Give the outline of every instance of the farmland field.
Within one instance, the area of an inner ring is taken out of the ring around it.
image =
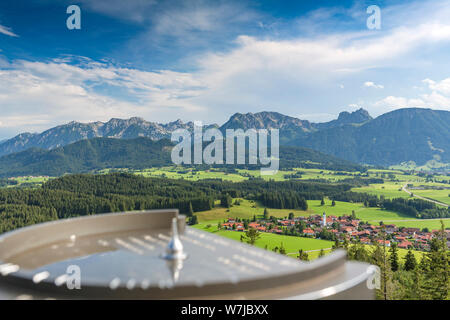
[[[418,190],[410,189],[411,192],[420,196],[436,200],[445,204],[450,205],[450,189],[438,190],[429,189],[425,190]]]
[[[402,197],[403,198],[410,198],[409,194],[401,190],[404,183],[398,182],[386,182],[383,184],[371,184],[368,186],[360,187],[356,188],[352,188],[352,191],[357,192],[363,192],[379,196],[383,195],[385,198],[389,199]]]
[[[14,177],[9,179],[16,181],[18,186],[36,187],[40,186],[44,183],[50,179],[50,177],[46,176],[25,176],[21,177]]]
[[[273,234],[271,233],[262,233],[260,238],[255,242],[255,246],[262,248],[267,247],[268,251],[276,247],[280,247],[282,243],[285,248],[287,253],[297,253],[299,249],[308,250],[319,250],[322,248],[332,248],[333,242],[324,240],[307,238],[290,236]],[[216,225],[212,225],[208,228],[206,224],[200,224],[193,226],[196,228],[205,231],[211,232],[217,235],[223,236],[240,242],[240,238],[243,233],[238,231],[218,230]]]
[[[365,207],[360,203],[352,203],[336,201],[336,205],[332,206],[330,200],[325,199],[325,206],[321,205],[319,200],[308,200],[308,210],[306,211],[291,209],[274,209],[268,208],[270,215],[279,218],[283,218],[288,216],[291,211],[296,216],[308,216],[312,214],[317,214],[321,215],[324,211],[328,215],[333,215],[337,216],[350,215],[354,211],[357,218],[363,221],[367,221],[372,224],[378,225],[381,220],[387,224],[395,224],[398,226],[438,229],[440,226],[440,219],[418,219],[399,213],[378,208]],[[200,222],[215,224],[220,221],[230,218],[250,219],[254,217],[261,218],[265,208],[259,203],[244,199],[240,199],[240,205],[234,205],[230,208],[217,207],[210,210],[195,213]],[[446,227],[450,227],[450,219],[443,219]]]

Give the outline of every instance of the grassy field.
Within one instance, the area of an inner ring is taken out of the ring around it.
[[[127,171],[146,176],[162,176],[179,179],[180,178],[191,180],[208,179],[222,179],[232,181],[240,181],[248,179],[250,177],[260,177],[267,180],[281,181],[286,180],[284,175],[301,172],[301,178],[296,178],[300,180],[323,179],[332,182],[338,182],[344,179],[350,178],[361,173],[358,172],[337,172],[329,170],[317,169],[296,168],[292,170],[281,170],[276,173],[278,174],[267,176],[261,176],[260,170],[253,170],[237,169],[235,173],[227,173],[218,168],[213,168],[203,171],[196,171],[191,168],[188,168],[173,166],[168,167],[144,169],[142,170],[128,170],[124,169],[120,171]],[[382,172],[375,171],[373,172],[369,171],[369,177],[377,177],[386,171]],[[398,174],[395,176],[403,179],[401,172],[393,171],[388,172],[393,172]],[[107,168],[98,172],[102,173],[111,172]],[[422,178],[417,181],[422,181]]]
[[[214,170],[198,171],[194,172],[190,169],[185,168],[169,167],[165,168],[157,168],[134,171],[135,174],[141,175],[147,177],[165,177],[173,179],[182,179],[191,180],[195,181],[205,179],[221,179],[229,181],[236,182],[242,181],[248,179],[238,174],[228,173]]]
[[[331,201],[326,200],[323,207],[318,200],[308,200],[308,211],[285,209],[268,209],[270,215],[280,218],[287,217],[291,211],[296,216],[308,216],[312,214],[321,214],[325,211],[329,215],[350,215],[353,210],[357,217],[362,220],[377,225],[382,221],[387,224],[394,224],[400,227],[416,227],[422,229],[426,227],[431,230],[440,228],[440,219],[418,219],[403,215],[395,212],[383,210],[376,208],[366,208],[363,204],[357,203],[350,203],[337,201],[335,206],[331,206]],[[200,222],[193,227],[238,241],[243,233],[236,231],[218,230],[217,225],[228,218],[252,219],[255,215],[257,219],[262,218],[264,207],[260,203],[242,199],[240,199],[240,205],[234,205],[229,209],[218,207],[208,211],[195,212]],[[310,260],[317,258],[321,249],[326,249],[325,253],[331,252],[332,242],[323,240],[266,233],[262,233],[261,238],[254,244],[258,247],[270,250],[283,244],[289,256],[296,257],[299,249],[307,250]],[[403,258],[408,251],[404,249],[399,249],[399,257]],[[423,252],[413,251],[417,259],[421,258]],[[450,219],[443,219],[445,227],[450,227]],[[373,246],[367,246],[367,250],[372,250]]]
[[[44,183],[50,179],[50,177],[46,176],[25,176],[21,177],[14,177],[9,179],[19,182],[18,183],[18,184],[14,186],[10,186],[8,187],[22,186],[35,187],[40,186]]]
[[[331,248],[334,242],[323,240],[290,236],[273,234],[271,233],[261,233],[261,238],[256,241],[255,246],[262,248],[267,248],[269,251],[276,247],[280,247],[282,243],[288,253],[297,253],[299,249],[308,250],[319,250],[322,248]],[[226,237],[240,242],[240,236],[245,233],[237,231],[219,230],[218,231],[217,224],[209,226],[206,224],[198,224],[193,226],[201,230],[214,233],[214,234]]]
[[[336,175],[333,171],[316,169],[297,169],[285,171],[281,170],[274,175],[261,175],[259,170],[252,170],[238,169],[236,173],[228,173],[224,172],[219,169],[212,169],[204,171],[196,171],[189,168],[175,167],[165,167],[163,168],[156,168],[132,171],[133,173],[149,177],[154,176],[159,177],[163,176],[168,178],[193,180],[210,179],[221,179],[236,182],[246,180],[250,177],[260,177],[266,180],[282,181],[286,180],[284,175],[292,174],[299,171],[302,172],[302,177],[298,180],[324,179],[333,182],[337,182],[340,180],[351,177],[347,175]]]
[[[425,190],[408,190],[410,191],[414,194],[424,197],[436,200],[446,204],[450,205],[450,189],[438,190],[429,189]]]
[[[389,199],[402,197],[403,198],[410,198],[409,194],[401,190],[404,183],[398,182],[386,182],[383,184],[371,184],[367,186],[356,188],[352,188],[352,191],[357,192],[362,192],[379,196],[383,195],[385,198]]]
[[[327,215],[333,215],[337,216],[350,215],[354,211],[357,218],[363,221],[367,221],[372,224],[378,225],[381,220],[387,224],[395,224],[398,226],[438,229],[440,226],[440,220],[434,220],[418,219],[398,213],[378,208],[366,208],[362,203],[350,203],[337,201],[335,206],[332,206],[330,200],[326,199],[323,207],[318,200],[308,200],[308,211],[289,209],[273,209],[269,208],[269,215],[281,218],[287,217],[291,211],[296,216],[308,216],[312,214],[321,214],[325,211]],[[201,223],[214,225],[229,218],[235,218],[250,219],[254,217],[261,218],[263,214],[264,208],[260,203],[248,200],[240,199],[240,205],[234,205],[228,209],[220,207],[213,208],[212,210],[204,211],[195,213]],[[445,226],[450,228],[450,219],[444,219]]]
[[[432,182],[426,182],[426,178],[415,175],[408,174],[399,170],[389,170],[369,169],[367,173],[351,172],[337,172],[329,170],[297,168],[286,171],[278,171],[277,174],[269,176],[261,176],[260,170],[249,170],[239,169],[232,173],[228,173],[219,168],[212,168],[208,170],[198,171],[188,168],[176,166],[167,166],[169,167],[142,169],[144,170],[132,170],[124,169],[118,170],[129,172],[147,177],[165,177],[175,179],[197,180],[208,179],[221,179],[227,181],[237,182],[246,180],[250,177],[260,177],[267,180],[282,181],[286,180],[286,175],[290,175],[297,172],[301,172],[301,178],[296,178],[296,180],[311,180],[322,179],[331,182],[338,183],[339,181],[363,174],[371,178],[380,178],[384,179],[384,184],[371,184],[371,185],[352,189],[352,191],[359,192],[365,192],[379,196],[382,195],[390,199],[398,197],[409,198],[408,194],[400,189],[406,183],[415,185],[438,186],[448,187],[448,185]],[[425,192],[427,197],[450,204],[450,198],[446,192]],[[443,176],[436,176],[437,179],[445,180],[450,178]],[[105,169],[98,172],[101,173],[106,173],[112,170]]]
[[[261,176],[259,170],[247,170],[239,169],[234,173],[227,173],[218,168],[202,171],[196,171],[189,168],[171,166],[169,167],[144,169],[142,170],[128,170],[129,172],[148,177],[164,177],[176,179],[196,180],[207,179],[221,179],[236,182],[246,180],[250,177],[261,177],[267,180],[281,181],[286,180],[285,176],[297,172],[301,172],[301,178],[296,178],[296,180],[301,180],[322,179],[331,182],[338,182],[341,180],[351,178],[359,174],[358,172],[344,172],[338,173],[330,170],[312,169],[297,168],[289,171],[280,171],[276,174],[271,176]],[[438,186],[448,187],[448,185],[432,182],[426,182],[426,178],[415,175],[410,175],[398,170],[378,170],[372,169],[367,172],[370,178],[383,178],[385,182],[382,184],[372,184],[368,186],[351,189],[356,192],[365,192],[379,196],[383,195],[387,198],[403,197],[408,198],[408,194],[400,189],[406,183],[415,185]],[[429,197],[438,197],[440,201],[449,201],[448,193],[442,192],[434,193],[430,192]],[[103,170],[100,172],[109,172],[109,170]],[[445,179],[445,176],[441,176],[440,179]]]

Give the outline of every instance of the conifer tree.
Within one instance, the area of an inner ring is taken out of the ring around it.
[[[269,216],[269,212],[268,212],[267,208],[265,208],[263,214],[264,221],[265,220],[267,220]]]
[[[441,219],[441,230],[437,233],[436,237],[431,240],[430,247],[430,252],[424,255],[420,265],[422,271],[424,275],[424,288],[427,294],[429,294],[430,298],[434,300],[444,300],[449,297],[450,283],[449,265],[450,261],[449,251],[447,249],[444,222]]]
[[[397,244],[393,243],[389,251],[390,253],[389,259],[391,267],[391,270],[394,272],[398,270],[399,268],[398,253]]]
[[[189,209],[188,214],[189,216],[193,216],[194,212],[192,205],[192,202],[189,202]]]
[[[244,240],[249,244],[254,245],[257,240],[261,237],[261,233],[257,230],[254,228],[249,228],[245,233]]]
[[[404,268],[407,271],[411,271],[416,269],[417,263],[416,259],[414,255],[411,250],[408,250],[408,251],[404,258],[405,259]]]

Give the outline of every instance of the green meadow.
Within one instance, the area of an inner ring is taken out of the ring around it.
[[[333,207],[329,199],[325,199],[325,205],[322,206],[318,200],[308,200],[308,211],[288,209],[276,209],[268,208],[269,215],[281,218],[287,217],[291,211],[296,216],[308,216],[312,214],[321,214],[325,212],[329,215],[341,216],[344,215],[349,215],[354,211],[357,218],[375,225],[378,225],[382,221],[386,224],[394,224],[400,227],[410,227],[434,229],[440,229],[440,219],[420,219],[414,218],[398,213],[377,208],[366,208],[362,203],[350,203],[337,201]],[[257,219],[262,218],[264,209],[259,202],[244,199],[240,199],[240,205],[234,205],[228,209],[218,206],[212,210],[195,213],[199,219],[199,223],[193,227],[238,241],[243,233],[238,231],[218,230],[218,224],[229,218],[252,219],[254,215]],[[309,260],[319,257],[320,249],[324,249],[325,253],[331,252],[332,242],[323,240],[274,234],[270,233],[261,233],[261,238],[255,242],[256,247],[265,248],[272,250],[276,247],[280,247],[282,242],[288,255],[295,258],[299,249],[308,250]],[[404,249],[399,249],[399,257],[403,258],[408,251]],[[418,251],[413,251],[417,259],[421,259],[422,253]],[[450,227],[450,219],[443,219],[445,227]],[[372,250],[373,246],[367,245],[367,250]]]
[[[399,213],[378,208],[365,207],[360,203],[352,203],[336,201],[335,206],[331,206],[331,200],[325,199],[325,205],[321,205],[319,200],[308,200],[308,211],[289,209],[276,209],[268,208],[269,215],[279,218],[287,217],[292,212],[296,216],[308,216],[314,214],[320,215],[324,212],[328,215],[333,215],[337,216],[350,215],[354,211],[357,218],[363,221],[367,221],[372,224],[378,225],[381,221],[387,224],[395,224],[398,226],[438,229],[440,226],[440,220],[420,219],[415,218]],[[240,205],[234,205],[229,209],[218,206],[209,211],[195,212],[200,223],[211,224],[216,224],[230,218],[250,219],[254,217],[261,218],[263,214],[264,208],[259,202],[244,199],[240,199]],[[446,227],[450,227],[450,219],[443,219]]]
[[[331,248],[334,243],[330,241],[308,238],[280,235],[269,233],[261,233],[261,237],[255,242],[255,246],[262,248],[267,248],[268,250],[272,250],[276,247],[280,247],[281,243],[288,253],[297,253],[301,249],[308,251],[309,250],[317,250]],[[200,230],[206,231],[238,241],[240,241],[240,238],[245,232],[222,230],[218,230],[217,225],[212,225],[198,224],[193,226]]]
[[[450,189],[438,190],[429,189],[425,190],[408,190],[410,191],[414,194],[424,197],[439,201],[448,205],[450,205]]]
[[[383,196],[388,199],[397,198],[401,197],[404,198],[410,198],[409,194],[404,191],[402,191],[402,187],[405,183],[397,182],[386,182],[382,184],[371,184],[368,186],[360,187],[356,188],[352,188],[352,191],[357,192],[361,192],[375,195],[379,196]]]
[[[41,186],[44,183],[50,179],[50,177],[46,176],[23,176],[19,177],[14,177],[9,179],[14,180],[18,183],[16,186],[20,186],[35,187]]]

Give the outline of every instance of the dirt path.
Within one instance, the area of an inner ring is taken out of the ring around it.
[[[411,195],[412,193],[414,196],[414,197],[427,201],[440,205],[447,207],[449,207],[450,206],[446,204],[435,200],[423,197],[419,195],[415,194],[407,189],[406,188],[407,184],[405,184],[404,186],[403,184],[402,190]]]

